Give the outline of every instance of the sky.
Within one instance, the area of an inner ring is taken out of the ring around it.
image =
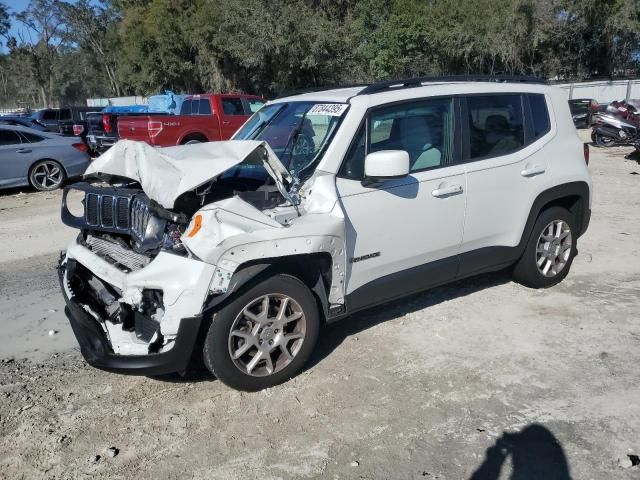
[[[29,0],[0,0],[4,4],[9,7],[9,10],[11,14],[17,13],[24,10],[29,4]],[[11,19],[12,24],[9,31],[9,35],[19,38],[19,34],[24,28],[21,23]],[[24,33],[25,37],[27,34],[26,29]]]
[[[0,0],[0,2],[7,6],[9,9],[9,13],[12,14],[20,12],[26,9],[31,0]],[[24,25],[12,18],[11,21],[12,22],[11,27],[8,34],[17,38],[20,38],[20,34],[21,32],[25,39],[29,39],[29,31],[24,26]],[[95,0],[90,3],[100,3],[96,0]]]

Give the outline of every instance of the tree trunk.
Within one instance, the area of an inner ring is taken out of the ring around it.
[[[48,101],[45,87],[44,86],[40,86],[40,94],[41,98],[40,99],[42,103],[43,108],[47,108],[48,106]]]

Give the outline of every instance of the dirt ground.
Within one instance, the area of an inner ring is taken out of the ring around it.
[[[0,193],[0,359],[0,478],[187,479],[275,479],[279,478],[496,480],[503,479],[640,479],[640,427],[640,164],[623,158],[630,148],[592,149],[591,170],[595,186],[592,224],[579,243],[579,254],[567,279],[556,287],[541,292],[512,283],[506,273],[479,276],[362,313],[326,329],[307,371],[285,385],[253,394],[235,392],[202,373],[188,379],[127,377],[94,370],[83,363],[64,318],[54,270],[57,253],[74,234],[59,224],[59,194]]]

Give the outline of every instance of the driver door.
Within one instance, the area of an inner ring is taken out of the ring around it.
[[[462,239],[466,202],[466,176],[464,166],[458,162],[460,153],[456,136],[455,100],[451,98],[440,98],[430,100],[409,102],[372,110],[344,162],[336,182],[340,200],[345,216],[348,260],[347,273],[347,308],[353,310],[375,303],[379,303],[452,280],[458,272],[458,255]],[[387,180],[375,185],[365,183],[364,164],[366,154],[381,150],[406,150],[410,158],[410,173],[407,177]]]

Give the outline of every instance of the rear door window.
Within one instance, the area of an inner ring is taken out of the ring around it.
[[[71,110],[69,109],[60,109],[59,114],[59,119],[62,120],[69,120],[72,118],[71,115]]]
[[[474,160],[499,156],[515,152],[525,145],[524,118],[522,96],[518,94],[512,95],[481,95],[467,97],[469,144],[469,160]]]
[[[0,129],[0,146],[4,146],[11,145],[20,144],[21,142],[19,135],[15,131],[9,130]]]
[[[242,101],[239,97],[227,97],[221,99],[223,111],[224,115],[245,115],[244,109]]]

